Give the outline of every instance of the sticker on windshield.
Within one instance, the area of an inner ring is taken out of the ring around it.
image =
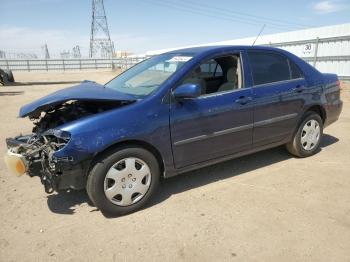
[[[175,56],[169,60],[166,61],[168,62],[185,62],[189,61],[192,57],[188,56]]]

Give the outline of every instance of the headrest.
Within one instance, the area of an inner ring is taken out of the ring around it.
[[[237,69],[233,67],[232,67],[228,69],[227,74],[227,81],[230,82],[235,82],[236,78],[236,71]]]
[[[201,68],[199,67],[196,68],[191,72],[190,77],[194,78],[198,78],[200,76],[201,72]]]
[[[199,67],[197,67],[194,72],[195,72],[195,74],[199,75],[201,72],[201,68]]]

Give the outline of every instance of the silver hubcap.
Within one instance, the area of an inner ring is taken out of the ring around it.
[[[302,147],[306,150],[312,150],[317,144],[320,138],[320,128],[319,123],[315,120],[309,120],[304,126],[301,133],[301,141]]]
[[[104,183],[104,191],[107,198],[114,204],[121,206],[127,206],[135,203],[141,200],[149,189],[151,182],[151,175],[150,170],[148,166],[145,162],[138,158],[130,157],[121,160],[114,164],[109,170],[106,175]]]

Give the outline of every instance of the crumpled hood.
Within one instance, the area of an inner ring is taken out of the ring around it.
[[[109,88],[106,88],[102,85],[89,81],[83,81],[81,84],[71,87],[60,90],[46,96],[26,105],[20,108],[19,117],[24,117],[32,115],[49,109],[55,106],[71,100],[90,101],[134,101],[136,100],[133,96],[122,93]]]

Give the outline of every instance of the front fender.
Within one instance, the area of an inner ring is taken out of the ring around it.
[[[88,160],[92,160],[94,156],[115,144],[131,140],[143,141],[157,149],[163,158],[164,166],[171,168],[173,163],[169,125],[169,105],[156,102],[152,101],[141,101],[128,106],[108,111],[75,121],[59,127],[60,129],[68,132],[72,135],[69,142],[65,147],[54,154],[57,158],[70,156],[74,164]]]

